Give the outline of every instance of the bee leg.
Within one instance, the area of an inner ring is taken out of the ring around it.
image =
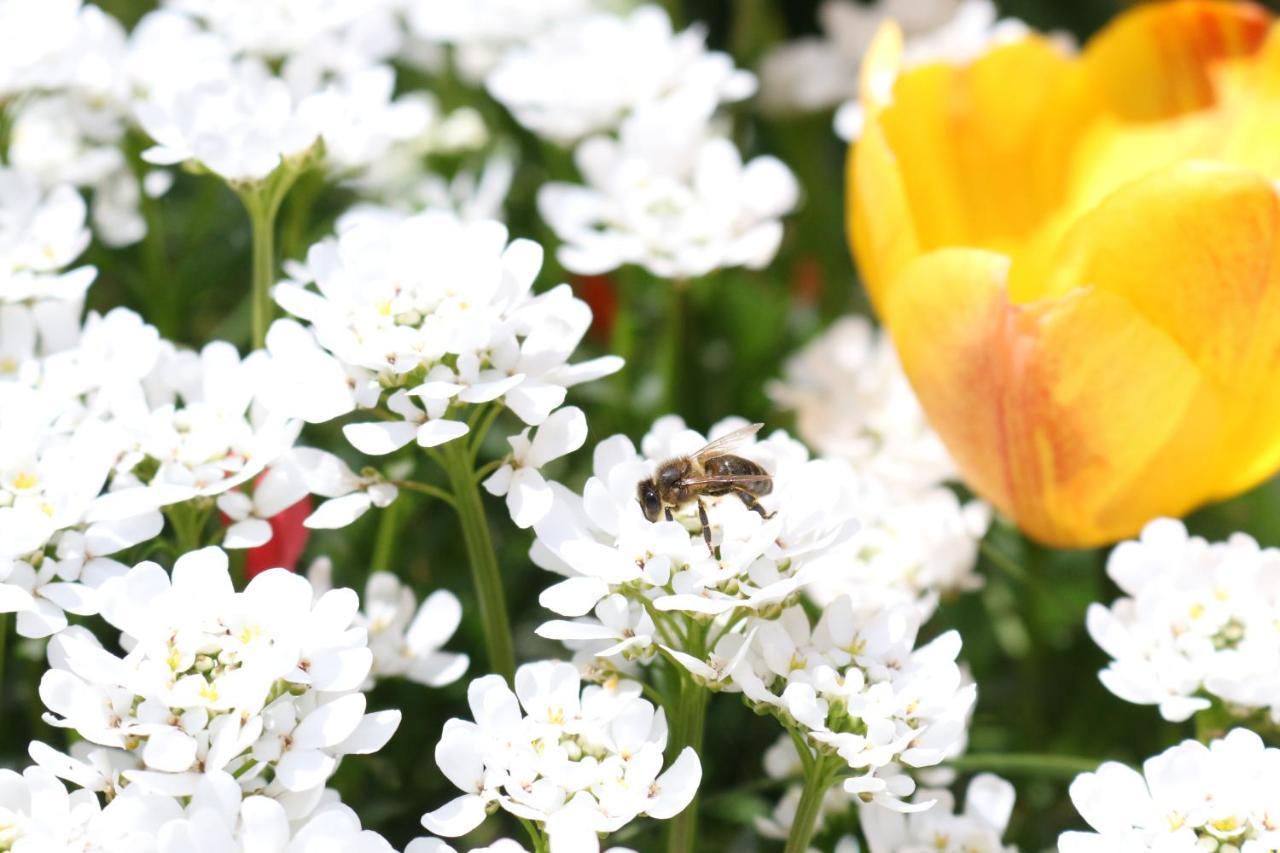
[[[715,549],[712,544],[712,537],[710,524],[705,505],[701,498],[697,498],[698,513],[702,531],[702,536],[707,546],[713,557],[718,559]]]
[[[772,518],[774,514],[766,512],[763,507],[752,494],[744,490],[737,489],[733,492],[749,509],[757,513],[764,519]]]

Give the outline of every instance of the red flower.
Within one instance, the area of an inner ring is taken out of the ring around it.
[[[592,310],[593,318],[590,332],[597,341],[606,342],[610,340],[618,308],[618,298],[617,285],[609,275],[594,275],[592,276],[578,276],[573,279],[573,287],[577,294]]]
[[[292,572],[297,570],[297,564],[309,538],[310,530],[302,524],[312,511],[312,500],[309,494],[301,500],[267,520],[272,530],[272,537],[266,544],[246,550],[245,574],[247,580],[270,568],[282,567]]]

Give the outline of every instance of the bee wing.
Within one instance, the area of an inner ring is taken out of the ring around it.
[[[727,454],[751,438],[763,427],[763,423],[756,423],[738,429],[710,442],[694,454],[694,458],[701,462],[707,459]]]
[[[681,479],[678,484],[682,487],[709,484],[758,483],[762,481],[767,481],[773,479],[767,472],[755,475],[736,475],[704,476]]]

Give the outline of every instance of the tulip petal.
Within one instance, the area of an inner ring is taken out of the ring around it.
[[[870,114],[861,140],[854,147],[850,163],[851,238],[867,288],[878,308],[884,308],[885,290],[905,264],[919,253],[942,247],[964,245],[1003,250],[1031,234],[1060,198],[1063,179],[1060,160],[1043,152],[1043,127],[1056,104],[1048,94],[1056,90],[1072,69],[1069,59],[1049,41],[1034,36],[995,48],[966,68],[937,63],[897,76],[892,29],[879,36],[863,68],[863,91],[873,92],[892,86],[892,98]]]
[[[1223,3],[1210,0],[1149,4],[1121,17],[1091,40],[1081,62],[1088,90],[1100,94],[1111,111],[1134,121],[1162,119],[1209,107],[1217,103],[1220,83],[1214,68],[1226,60],[1255,53],[1264,41],[1270,26],[1270,15],[1263,7],[1247,3]]]
[[[1189,162],[1151,175],[1120,190],[1072,229],[1051,265],[1054,274],[1043,290],[1051,297],[1086,283],[1121,297],[1166,334],[1188,355],[1219,395],[1224,440],[1206,449],[1201,464],[1213,470],[1213,486],[1205,486],[1197,500],[1232,494],[1257,484],[1280,464],[1280,398],[1273,391],[1280,372],[1280,199],[1271,183],[1250,171],[1203,162]]]
[[[1215,406],[1196,366],[1174,341],[1121,298],[1101,289],[1081,288],[1059,298],[1024,304],[1010,303],[1006,289],[1008,259],[989,251],[952,249],[933,253],[913,263],[895,285],[887,313],[903,362],[924,407],[971,486],[1038,539],[1054,545],[1093,545],[1132,534],[1151,516],[1182,513],[1204,497],[1160,482],[1145,483],[1138,480],[1167,444],[1172,458],[1192,464],[1188,457],[1216,439]],[[1202,405],[1195,432],[1188,431],[1185,414]],[[1188,475],[1177,469],[1164,472],[1170,480]]]

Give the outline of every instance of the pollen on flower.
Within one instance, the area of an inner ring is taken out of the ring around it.
[[[26,491],[34,489],[39,482],[38,475],[31,471],[21,471],[13,477],[11,482],[12,488],[16,491]]]
[[[1235,815],[1211,821],[1210,826],[1215,830],[1221,833],[1230,834],[1234,833],[1242,827],[1241,821]]]

